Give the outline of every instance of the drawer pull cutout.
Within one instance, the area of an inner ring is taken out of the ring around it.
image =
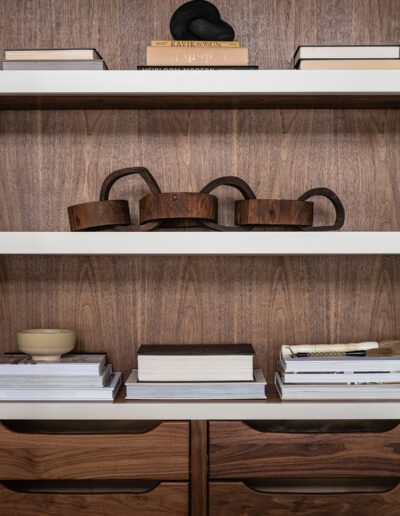
[[[22,493],[61,494],[85,494],[108,493],[132,493],[141,494],[153,491],[160,483],[159,481],[114,480],[20,480],[14,481],[1,481],[0,484],[7,489],[11,491]]]
[[[253,421],[243,421],[247,426],[254,430],[265,433],[363,433],[361,432],[376,433],[387,432],[396,428],[399,424],[399,420],[344,420],[340,421],[334,420],[291,420],[259,421],[255,420]]]

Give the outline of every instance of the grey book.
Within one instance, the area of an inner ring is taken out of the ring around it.
[[[178,381],[182,382],[215,381],[253,381],[253,364],[254,350],[251,344],[216,344],[176,345],[166,344],[160,345],[141,345],[138,351],[138,375],[139,381],[152,381],[159,382]]]
[[[122,376],[120,372],[116,372],[111,375],[107,384],[103,387],[84,387],[74,386],[61,388],[45,387],[26,387],[16,388],[12,387],[4,388],[0,388],[0,400],[3,401],[112,401],[115,397],[122,383]]]
[[[37,362],[33,360],[26,354],[17,354],[7,353],[0,356],[0,378],[4,376],[41,376],[45,375],[74,376],[93,375],[97,376],[102,375],[106,364],[106,354],[71,354],[63,355],[59,361],[55,362]]]
[[[18,61],[3,61],[3,70],[6,71],[41,70],[47,71],[58,70],[107,70],[107,66],[105,65],[104,61],[100,60],[84,61],[85,60],[67,61],[22,61],[16,60]]]
[[[284,384],[279,373],[275,373],[275,385],[280,396],[284,400],[366,400],[396,400],[400,399],[400,383],[384,384],[337,385],[333,384]]]
[[[253,380],[248,382],[138,382],[138,370],[133,370],[126,383],[126,388],[127,392],[126,399],[178,399],[182,400],[235,399],[266,399],[266,394],[265,390],[266,384],[266,380],[261,370],[255,370]]]
[[[88,387],[102,387],[107,384],[112,372],[112,368],[111,364],[107,364],[100,375],[62,375],[58,374],[38,375],[0,375],[0,388],[46,388],[50,387],[54,388],[75,387],[73,388]]]

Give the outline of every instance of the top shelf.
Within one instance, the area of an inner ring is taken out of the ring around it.
[[[197,109],[212,108],[216,109],[277,108],[400,108],[400,71],[348,71],[300,71],[296,70],[220,71],[0,71],[0,109],[167,109],[176,108]]]

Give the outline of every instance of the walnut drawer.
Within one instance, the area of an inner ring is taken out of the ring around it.
[[[33,479],[102,479],[124,478],[129,479],[184,480],[189,478],[189,422],[127,422],[123,425],[118,423],[120,429],[114,433],[110,433],[110,428],[106,427],[108,433],[98,433],[105,426],[100,422],[94,422],[97,427],[93,433],[87,433],[87,426],[82,422],[69,423],[63,428],[53,422],[2,422],[0,426],[0,480]]]
[[[244,482],[218,482],[212,481],[209,487],[210,516],[230,516],[234,515],[249,516],[287,516],[292,513],[301,516],[325,516],[330,515],[353,516],[398,516],[400,503],[400,487],[396,487],[388,491],[370,493],[366,492],[356,493],[340,493],[322,494],[310,493],[306,494],[300,493],[276,493],[264,492],[248,487]]]
[[[249,424],[240,421],[224,422],[213,421],[209,425],[210,447],[210,478],[233,479],[279,477],[296,477],[300,475],[304,477],[342,477],[357,476],[381,477],[400,476],[400,426],[396,423],[382,423],[393,426],[388,430],[378,431],[345,431],[346,426],[342,425],[342,431],[330,432],[313,432],[296,431],[297,426],[295,422],[288,423],[288,427],[292,424],[295,431],[289,432],[271,431],[274,425],[270,422]],[[359,426],[355,423],[349,423],[350,427]],[[305,426],[300,424],[300,428]]]
[[[189,494],[188,483],[161,482],[154,489],[137,493],[121,493],[117,492],[89,494],[19,492],[0,484],[0,513],[4,515],[33,516],[106,516],[114,515],[157,516],[188,516]]]

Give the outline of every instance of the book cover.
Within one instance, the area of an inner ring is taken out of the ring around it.
[[[250,344],[196,344],[192,345],[186,344],[161,344],[145,344],[140,346],[138,352],[138,356],[143,355],[162,355],[167,356],[176,355],[180,356],[187,355],[191,356],[194,355],[255,355],[254,347]]]
[[[248,49],[243,47],[235,48],[175,48],[147,47],[147,66],[174,66],[179,65],[202,66],[235,66],[248,65]]]
[[[136,70],[159,71],[164,71],[168,70],[171,71],[199,71],[222,70],[257,70],[260,68],[256,65],[240,66],[143,66],[139,65]]]
[[[151,40],[151,47],[159,47],[178,48],[182,47],[205,48],[235,48],[240,47],[240,41],[212,41],[190,40]]]

